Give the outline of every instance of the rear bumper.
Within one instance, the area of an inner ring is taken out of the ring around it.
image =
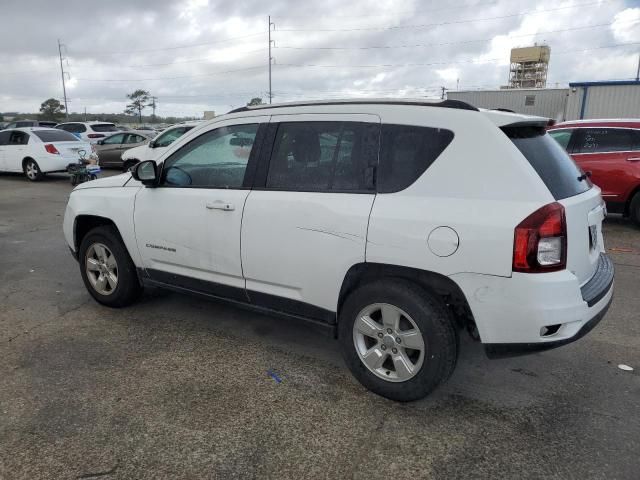
[[[510,278],[471,274],[456,274],[451,277],[460,287],[465,294],[474,318],[481,340],[491,352],[525,353],[553,348],[571,342],[587,333],[605,314],[612,299],[614,274],[613,264],[605,254],[601,254],[598,267],[592,278],[581,286],[573,273],[567,270],[542,274],[527,274],[513,273]]]

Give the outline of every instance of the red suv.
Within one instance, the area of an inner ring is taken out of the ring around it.
[[[602,189],[602,196],[607,203],[609,211],[623,214],[630,217],[636,224],[640,225],[640,119],[618,120],[594,120],[580,120],[558,123],[548,129],[549,133],[572,157],[584,172],[591,172],[591,180]]]

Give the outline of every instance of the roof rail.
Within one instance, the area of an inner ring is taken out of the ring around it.
[[[458,100],[449,99],[438,102],[428,102],[420,100],[400,99],[346,99],[344,100],[308,101],[281,103],[279,104],[268,104],[264,105],[239,107],[228,112],[229,114],[234,113],[258,110],[303,106],[323,106],[346,105],[364,104],[369,105],[404,105],[434,107],[479,111],[477,108],[466,102]]]

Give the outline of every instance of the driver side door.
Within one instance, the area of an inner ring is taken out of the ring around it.
[[[160,184],[157,188],[142,188],[136,196],[134,219],[136,238],[147,277],[155,282],[211,295],[246,301],[245,283],[242,270],[240,250],[240,233],[244,205],[250,189],[258,151],[269,117],[263,116],[217,122],[194,138],[181,139],[163,159]]]
[[[101,165],[106,166],[121,165],[120,157],[124,147],[123,142],[124,144],[125,133],[113,135],[103,140],[102,143],[97,146],[99,159]]]

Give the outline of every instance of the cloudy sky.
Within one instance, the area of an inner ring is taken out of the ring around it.
[[[205,109],[223,113],[257,96],[267,99],[268,81],[268,15],[273,19],[273,101],[360,96],[438,96],[441,87],[467,89],[496,88],[507,81],[510,48],[545,41],[551,48],[549,86],[565,86],[571,81],[633,79],[640,51],[640,0],[352,0],[225,0],[114,0],[91,2],[84,0],[2,0],[2,25],[0,41],[0,111],[36,112],[44,98],[62,98],[57,39],[63,42],[70,112],[123,112],[128,92],[141,88],[158,97],[158,115],[201,115]]]

